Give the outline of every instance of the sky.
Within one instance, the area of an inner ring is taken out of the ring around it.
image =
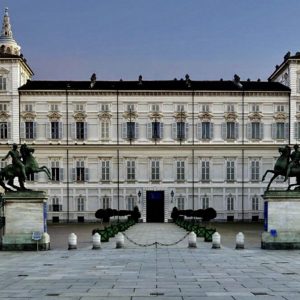
[[[300,22],[299,14],[300,8],[300,0],[87,0],[0,0],[0,14],[8,7],[15,41],[22,47],[21,51],[35,74],[34,80],[89,80],[92,73],[96,73],[98,80],[137,80],[140,74],[144,80],[167,80],[184,78],[185,74],[189,74],[192,80],[231,80],[234,74],[238,74],[242,80],[250,79],[255,80],[259,79],[266,80],[274,70],[276,64],[280,64],[288,50],[293,54],[300,50],[299,28]]]

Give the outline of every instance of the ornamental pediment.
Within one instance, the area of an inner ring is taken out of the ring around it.
[[[236,112],[228,112],[224,114],[224,117],[227,122],[235,122],[237,120],[238,116]]]
[[[253,112],[249,114],[248,117],[250,121],[254,122],[258,121],[256,122],[260,122],[263,116],[260,112]]]
[[[211,121],[211,120],[213,116],[211,113],[207,112],[201,112],[203,113],[199,113],[198,117],[203,121]]]
[[[10,71],[2,67],[0,69],[0,74],[8,74],[9,72]]]
[[[10,116],[10,114],[8,112],[4,111],[0,111],[0,120],[3,121],[7,121],[7,120]]]
[[[73,116],[75,120],[76,121],[80,122],[85,121],[85,120],[87,116],[85,112],[79,111],[77,113],[76,111],[73,115]]]
[[[180,112],[175,112],[174,115],[174,117],[178,123],[179,122],[185,120],[188,116],[188,114],[187,113],[183,111],[178,111]]]
[[[300,120],[300,113],[297,113],[295,116],[296,119],[299,120]]]
[[[98,115],[99,119],[104,120],[110,120],[112,116],[113,115],[109,112],[105,111],[104,112],[100,112]]]
[[[272,117],[276,120],[275,121],[279,122],[284,121],[288,118],[287,114],[283,112],[279,112],[277,113]]]
[[[149,118],[152,120],[158,120],[162,118],[163,116],[163,114],[159,112],[152,112],[149,114]]]
[[[123,117],[128,120],[132,120],[131,121],[136,119],[138,117],[138,113],[135,111],[127,111],[123,113]]]
[[[29,112],[25,111],[27,112],[22,112],[21,117],[22,117],[24,121],[34,121],[34,120],[36,117],[36,113],[34,112]]]
[[[50,112],[48,115],[49,120],[52,121],[56,121],[60,120],[60,119],[62,116],[63,115],[56,111],[53,112]]]

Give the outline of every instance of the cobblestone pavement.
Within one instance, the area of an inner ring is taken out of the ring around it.
[[[0,299],[84,299],[153,300],[186,300],[207,299],[211,300],[244,299],[300,299],[300,262],[299,257],[300,251],[269,251],[253,248],[242,250],[236,250],[232,247],[224,246],[220,249],[211,249],[211,243],[204,243],[202,239],[198,239],[198,248],[192,249],[187,249],[187,239],[172,247],[138,247],[125,240],[126,249],[115,249],[115,240],[111,239],[109,243],[103,244],[102,250],[91,250],[91,245],[87,244],[78,250],[53,250],[45,252],[0,252]],[[168,243],[182,237],[185,232],[173,224],[139,224],[130,228],[126,233],[131,238],[141,243],[155,240]]]

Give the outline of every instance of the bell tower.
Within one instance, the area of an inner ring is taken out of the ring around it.
[[[0,120],[2,131],[0,135],[0,143],[3,144],[19,143],[19,122],[20,102],[18,88],[30,80],[33,75],[33,73],[26,60],[21,53],[21,48],[14,39],[8,11],[8,8],[5,8],[0,38]]]

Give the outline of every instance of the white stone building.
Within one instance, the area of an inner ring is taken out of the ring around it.
[[[218,220],[257,220],[263,218],[263,204],[261,196],[266,186],[261,180],[263,173],[268,169],[272,169],[278,155],[278,147],[283,144],[295,144],[300,138],[300,127],[298,123],[300,115],[300,53],[293,56],[288,55],[267,81],[239,81],[237,75],[234,80],[202,81],[191,80],[187,75],[184,79],[165,81],[146,81],[140,76],[137,81],[97,81],[94,75],[89,81],[42,81],[30,80],[33,74],[25,59],[20,53],[20,48],[12,37],[8,14],[6,10],[0,40],[0,150],[3,157],[13,142],[34,145],[36,157],[40,165],[45,165],[51,170],[52,180],[48,180],[45,174],[39,173],[27,187],[45,190],[49,193],[49,221],[93,221],[95,212],[98,208],[131,209],[138,204],[144,221],[153,222],[167,221],[174,206],[183,209],[216,208]],[[271,188],[282,188],[288,185],[279,178]]]

